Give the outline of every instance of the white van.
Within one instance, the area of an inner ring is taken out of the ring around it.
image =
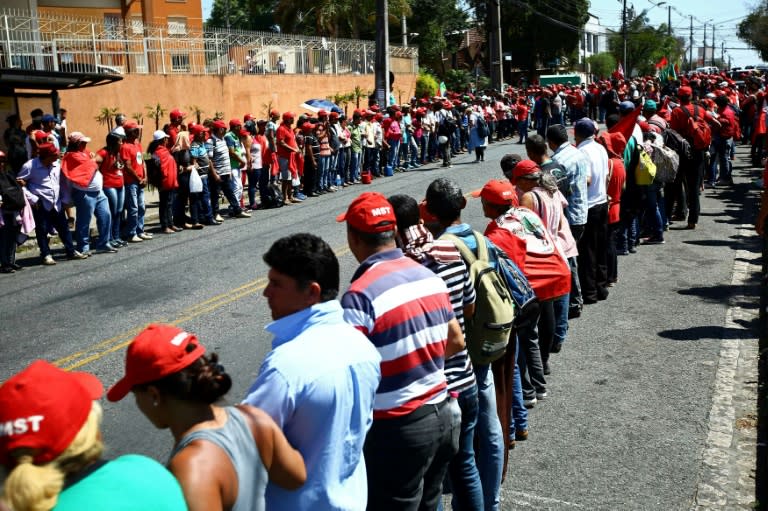
[[[696,72],[700,74],[719,74],[719,69],[715,66],[703,66],[705,67],[700,67],[696,68]]]

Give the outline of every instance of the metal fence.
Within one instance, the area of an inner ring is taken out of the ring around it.
[[[42,14],[34,16],[26,11],[0,9],[0,67],[58,71],[158,74],[259,74],[276,73],[299,74],[374,74],[375,43],[371,41],[314,37],[264,32],[241,31],[207,27],[189,27],[184,19],[169,19],[167,25],[145,25],[139,16],[123,20],[118,15],[105,14],[104,19],[68,17]],[[390,68],[393,72],[414,73],[418,71],[418,48],[392,45],[390,49]]]

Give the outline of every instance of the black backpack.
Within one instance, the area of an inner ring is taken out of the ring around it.
[[[16,212],[23,210],[25,206],[25,202],[23,190],[20,184],[15,179],[11,173],[6,171],[7,172],[0,172],[0,194],[3,210]]]
[[[163,175],[161,167],[158,161],[153,157],[152,157],[145,161],[145,163],[147,174],[147,179],[150,184],[158,188],[161,186],[163,179]]]
[[[484,139],[488,134],[488,126],[486,122],[482,116],[479,116],[477,120],[477,127],[476,125],[477,134],[480,139]]]
[[[455,120],[451,117],[445,117],[439,127],[438,132],[441,135],[450,137],[455,131],[457,126]]]
[[[571,195],[571,191],[570,182],[568,177],[566,168],[561,164],[552,160],[541,165],[541,169],[554,177],[557,183],[559,191],[567,198]]]
[[[679,155],[680,162],[687,161],[691,161],[693,157],[692,146],[680,133],[670,128],[668,128],[663,131],[662,136],[664,145],[675,151]]]
[[[266,188],[266,192],[261,198],[261,209],[269,209],[284,207],[284,200],[280,186],[275,183],[269,183]]]

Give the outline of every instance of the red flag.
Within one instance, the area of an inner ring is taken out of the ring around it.
[[[657,69],[662,68],[668,65],[668,61],[666,56],[663,56],[659,62],[655,64],[655,66]]]
[[[642,106],[637,106],[633,112],[621,118],[618,123],[608,130],[609,133],[614,133],[618,132],[623,134],[627,141],[632,135],[637,119],[640,115],[642,110]]]
[[[674,66],[674,68],[676,76],[680,76],[680,72],[679,67],[677,63],[675,63]]]

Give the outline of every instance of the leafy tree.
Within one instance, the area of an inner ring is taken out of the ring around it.
[[[581,27],[588,21],[589,0],[569,0],[568,2],[554,3],[549,0],[499,0],[501,4],[501,27],[503,48],[512,48],[512,65],[528,71],[529,77],[533,78],[538,64],[569,55],[578,47]],[[481,20],[488,19],[489,9],[495,8],[494,0],[470,0],[476,12],[477,18]]]
[[[375,0],[277,0],[275,10],[275,17],[283,32],[332,37],[345,37],[373,39],[375,35]],[[401,14],[410,15],[411,11],[407,0],[389,0],[388,4],[391,24],[398,27]],[[390,33],[397,33],[393,29]]]
[[[164,118],[167,112],[167,109],[159,103],[154,104],[156,105],[146,105],[147,115],[148,118],[154,120],[155,124],[155,131],[160,130],[160,124]]]
[[[434,76],[428,73],[421,71],[416,81],[415,88],[415,96],[418,98],[434,96],[438,92],[439,84]]]
[[[119,113],[119,107],[102,107],[99,112],[99,115],[94,118],[101,125],[107,125],[108,131],[112,132],[114,118],[117,113]]]
[[[471,87],[474,82],[474,75],[469,70],[461,69],[452,69],[447,71],[444,79],[447,89],[456,92],[464,91]]]
[[[663,24],[656,28],[650,25],[645,10],[637,14],[630,7],[627,14],[627,68],[624,72],[628,75],[634,72],[638,74],[653,74],[655,70],[655,63],[666,56],[670,62],[675,62],[682,53],[685,44],[682,39],[667,35],[668,31],[667,25]],[[617,62],[621,62],[623,58],[623,38],[621,33],[617,32],[609,36],[609,47]]]
[[[245,30],[260,30],[267,31],[272,30],[275,23],[275,17],[274,13],[278,0],[214,0],[211,14],[206,23],[211,27],[227,27],[227,20],[230,28]]]
[[[754,48],[758,51],[762,60],[768,60],[768,0],[763,0],[746,18],[739,23],[737,33],[738,37]]]
[[[448,56],[458,50],[465,30],[469,27],[469,21],[465,12],[460,7],[460,3],[455,0],[410,0],[412,14],[408,21],[408,25],[420,34],[414,41],[419,47],[419,62],[426,67],[438,71],[441,76],[445,76],[447,71],[446,62]]]
[[[601,52],[603,53],[594,54],[587,58],[587,63],[590,65],[591,73],[596,76],[602,78],[609,77],[616,68],[617,64],[615,57],[610,52]]]

